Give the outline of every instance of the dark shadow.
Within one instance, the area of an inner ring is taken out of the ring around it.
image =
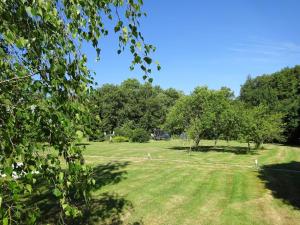
[[[273,145],[284,146],[298,148],[300,148],[300,144],[294,143],[273,143]],[[300,149],[298,149],[299,150],[300,152]]]
[[[91,144],[89,143],[83,142],[85,143],[77,143],[76,146],[87,146]]]
[[[81,201],[75,202],[76,206],[84,212],[84,213],[82,218],[70,221],[65,220],[65,224],[99,224],[109,224],[116,225],[123,224],[122,218],[123,218],[125,214],[134,210],[132,203],[125,198],[114,193],[104,193],[94,198],[89,202],[88,207]],[[40,210],[40,217],[39,224],[58,224],[60,217],[60,207],[58,201],[49,190],[50,188],[43,182],[36,184],[39,192],[32,195],[27,199],[26,204],[31,205],[37,205]],[[130,164],[128,162],[112,162],[96,166],[93,171],[93,177],[95,180],[94,192],[109,184],[115,184],[126,178],[127,171],[123,169]],[[142,224],[142,222],[136,222],[135,225]]]
[[[93,178],[96,181],[94,190],[100,189],[103,186],[110,184],[114,184],[118,183],[123,179],[124,179],[127,172],[126,170],[121,170],[130,164],[128,163],[130,162],[112,162],[94,167],[93,172]]]
[[[296,209],[300,210],[300,162],[293,161],[289,163],[275,164],[262,166],[259,174],[259,178],[264,181],[266,188],[272,191],[272,195],[276,198],[282,199],[284,203],[291,205]]]
[[[93,199],[90,204],[90,210],[86,211],[86,213],[83,218],[79,221],[76,221],[76,224],[83,224],[81,225],[90,224],[99,224],[99,222],[101,222],[100,224],[114,225],[118,225],[123,224],[123,220],[122,219],[126,213],[134,211],[133,210],[133,206],[131,202],[120,196],[116,194],[105,193],[104,192],[99,199]]]
[[[252,154],[250,155],[258,154],[256,150],[251,150],[249,151],[248,147],[234,146],[199,146],[197,147],[192,147],[191,150],[194,152],[208,152],[212,151],[217,152],[222,152],[233,153],[238,155],[245,154]],[[171,147],[168,149],[175,150],[183,150],[188,151],[190,150],[190,147],[174,146],[175,147]]]

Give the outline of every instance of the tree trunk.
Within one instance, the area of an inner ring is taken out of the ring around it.
[[[195,142],[195,147],[198,147],[200,142],[200,137],[198,137],[200,136],[196,137]]]
[[[248,140],[248,151],[250,151],[251,150],[250,143]]]
[[[215,147],[216,147],[218,139],[215,139],[214,146]]]
[[[259,143],[256,143],[255,147],[256,149],[260,149],[262,145],[262,142],[257,142]]]

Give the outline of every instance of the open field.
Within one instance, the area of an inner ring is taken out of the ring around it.
[[[202,142],[202,148],[188,155],[187,151],[189,144],[179,140],[152,142],[143,144],[129,143],[88,143],[85,152],[86,163],[96,166],[95,175],[97,187],[93,195],[98,200],[94,202],[94,216],[96,224],[114,223],[118,225],[122,221],[126,224],[222,224],[300,224],[300,172],[295,172],[296,170],[300,171],[300,148],[275,145],[265,145],[265,149],[245,154],[246,144],[240,144],[236,142],[231,142],[229,147],[226,142],[219,142],[216,148],[208,146],[213,146],[213,142]],[[258,160],[261,170],[255,168],[254,159]],[[149,152],[152,159],[148,159]]]

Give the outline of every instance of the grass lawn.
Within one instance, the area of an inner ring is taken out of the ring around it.
[[[296,170],[300,171],[300,148],[275,145],[264,145],[265,149],[245,154],[246,145],[235,142],[219,142],[217,147],[212,147],[214,142],[206,141],[201,143],[202,147],[196,151],[188,153],[189,144],[180,140],[152,142],[143,144],[131,143],[90,143],[86,146],[85,155],[86,162],[95,166],[95,176],[97,187],[93,194],[95,199],[93,216],[95,224],[118,224],[122,222],[126,224],[168,224],[172,225],[191,224],[268,224],[272,225],[285,224],[300,224],[300,173],[294,172]],[[256,158],[261,169],[257,170],[254,163]],[[152,157],[148,160],[148,152]]]

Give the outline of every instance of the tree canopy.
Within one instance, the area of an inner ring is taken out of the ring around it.
[[[285,127],[284,134],[286,137],[286,141],[293,143],[300,143],[300,66],[296,66],[293,68],[286,68],[278,72],[268,75],[264,75],[253,78],[249,77],[245,83],[241,88],[240,96],[240,100],[251,106],[257,106],[261,104],[267,106],[270,111],[276,113],[282,113],[284,116],[283,120],[286,126]]]
[[[151,68],[152,61],[149,54],[155,50],[154,46],[146,43],[139,29],[139,20],[144,14],[141,9],[143,2],[134,0],[94,1],[90,0],[80,1],[56,0],[42,1],[7,0],[0,2],[0,138],[0,172],[2,177],[0,181],[0,214],[3,224],[19,223],[33,224],[39,219],[39,207],[35,205],[28,207],[24,198],[28,199],[31,195],[40,193],[36,184],[47,182],[47,189],[55,197],[60,209],[60,223],[83,214],[84,210],[78,206],[79,202],[87,203],[89,198],[89,191],[95,181],[90,177],[91,169],[83,164],[82,147],[75,145],[88,120],[88,109],[84,105],[86,94],[92,84],[93,79],[87,65],[87,56],[81,52],[82,43],[88,43],[93,46],[97,54],[97,59],[100,59],[101,48],[99,39],[109,34],[107,23],[111,23],[119,39],[118,54],[128,47],[133,57],[130,69],[139,66],[144,74],[144,79],[148,79]],[[23,165],[17,172],[17,165]],[[160,69],[159,63],[156,68]]]
[[[158,86],[153,86],[149,83],[141,84],[137,79],[129,79],[118,85],[106,84],[101,87],[96,89],[89,94],[89,107],[93,108],[93,118],[95,118],[90,125],[92,127],[98,125],[98,129],[102,132],[111,133],[117,129],[128,125],[131,129],[142,128],[148,132],[152,132],[156,129],[160,128],[165,121],[168,112],[171,106],[173,106],[182,93],[174,89],[168,89],[164,90]]]
[[[213,139],[216,143],[218,139],[233,140],[243,140],[249,143],[253,141],[258,149],[265,141],[282,141],[283,122],[282,124],[282,114],[278,113],[270,112],[267,107],[260,105],[255,107],[246,105],[235,98],[229,88],[222,88],[219,90],[210,90],[206,87],[197,87],[192,93],[191,95],[180,98],[171,109],[167,116],[165,128],[173,133],[178,134],[183,132],[187,132],[190,138],[194,140],[196,148],[199,144],[201,139]]]

